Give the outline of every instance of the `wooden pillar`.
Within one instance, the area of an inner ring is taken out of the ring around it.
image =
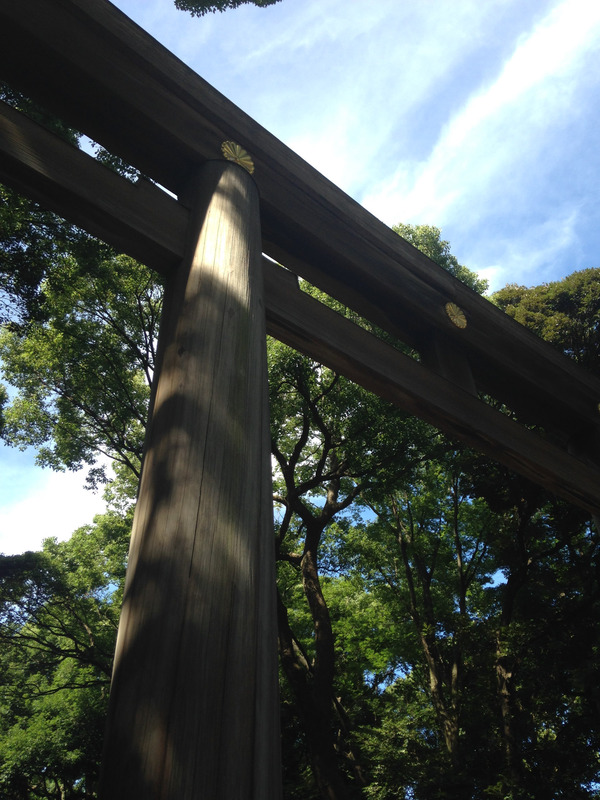
[[[239,165],[218,161],[205,163],[195,181],[189,251],[169,289],[161,330],[160,363],[149,426],[114,667],[101,790],[102,800],[265,800],[280,797],[280,766],[274,566],[265,330],[258,195],[253,179]]]

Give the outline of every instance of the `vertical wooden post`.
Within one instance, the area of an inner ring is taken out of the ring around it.
[[[161,329],[160,364],[147,440],[116,653],[101,789],[102,800],[270,800],[280,798],[280,772],[274,569],[265,328],[262,286],[258,193],[252,177],[234,163],[215,161],[202,166],[196,185],[189,253],[170,288]]]

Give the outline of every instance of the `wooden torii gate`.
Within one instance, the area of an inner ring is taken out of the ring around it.
[[[265,331],[594,514],[600,510],[600,470],[598,462],[600,383],[407,244],[206,83],[106,0],[2,0],[0,7],[0,76],[168,189],[174,197],[149,181],[128,182],[5,105],[0,114],[0,179],[163,274],[168,280],[156,375],[115,665],[101,792],[104,800],[275,799],[280,796],[275,608],[265,347]],[[417,350],[421,361],[410,359],[300,291],[298,274]],[[235,141],[251,153],[257,177],[221,156],[223,141]],[[490,406],[480,396],[500,399],[525,422],[535,422],[547,432],[539,436]]]

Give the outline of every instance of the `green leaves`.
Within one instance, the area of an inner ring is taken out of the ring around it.
[[[94,796],[102,747],[108,693],[125,570],[132,511],[125,515],[110,513],[96,518],[94,524],[77,530],[67,542],[47,540],[42,551],[0,558],[0,792],[3,797],[27,800],[60,796],[76,798]]]
[[[393,226],[393,230],[435,262],[478,293],[483,294],[487,291],[488,285],[487,280],[479,278],[476,273],[459,263],[455,256],[451,254],[449,242],[441,239],[441,230],[437,227],[426,225],[414,225],[403,223]]]
[[[138,476],[162,299],[162,289],[146,269],[126,256],[113,256],[109,259],[90,264],[67,257],[60,258],[60,265],[46,276],[43,282],[45,318],[6,328],[0,335],[0,355],[4,377],[18,393],[4,406],[2,436],[7,443],[23,448],[32,445],[38,448],[38,463],[57,469],[79,469],[85,464],[93,466],[100,455],[109,456]],[[92,486],[104,480],[103,467],[89,475]]]
[[[491,300],[520,323],[528,327],[586,368],[596,373],[600,368],[600,269],[588,269],[571,274],[562,280],[530,288],[510,284],[493,294]]]
[[[600,733],[594,715],[597,710],[598,640],[598,569],[598,536],[583,514],[484,458],[455,449],[438,434],[274,342],[269,347],[274,450],[279,464],[275,485],[280,497],[280,590],[299,649],[296,675],[305,673],[307,688],[316,684],[323,643],[321,620],[313,611],[314,597],[305,605],[304,559],[318,552],[320,600],[332,632],[335,669],[331,685],[332,709],[318,724],[337,732],[338,766],[350,786],[357,779],[355,756],[359,753],[363,796],[382,798],[534,796],[543,790],[547,795],[593,797],[598,773],[595,751]],[[583,306],[593,310],[593,292],[573,293]],[[295,701],[302,717],[311,712],[299,693]],[[289,769],[303,767],[290,756]],[[591,752],[583,743],[583,735],[593,744]]]
[[[175,4],[176,8],[189,12],[193,16],[202,16],[209,12],[224,11],[228,9],[233,9],[247,3],[251,3],[259,7],[266,7],[280,1],[278,0],[218,0],[215,2],[205,2],[202,0],[175,0]]]

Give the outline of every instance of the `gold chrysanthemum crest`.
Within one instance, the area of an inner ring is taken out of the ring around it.
[[[463,329],[467,327],[467,320],[464,311],[459,306],[449,301],[445,306],[446,313],[452,323],[457,327]]]
[[[222,143],[221,148],[224,158],[238,164],[244,168],[249,174],[253,174],[254,170],[254,164],[248,152],[237,143],[228,140]]]

